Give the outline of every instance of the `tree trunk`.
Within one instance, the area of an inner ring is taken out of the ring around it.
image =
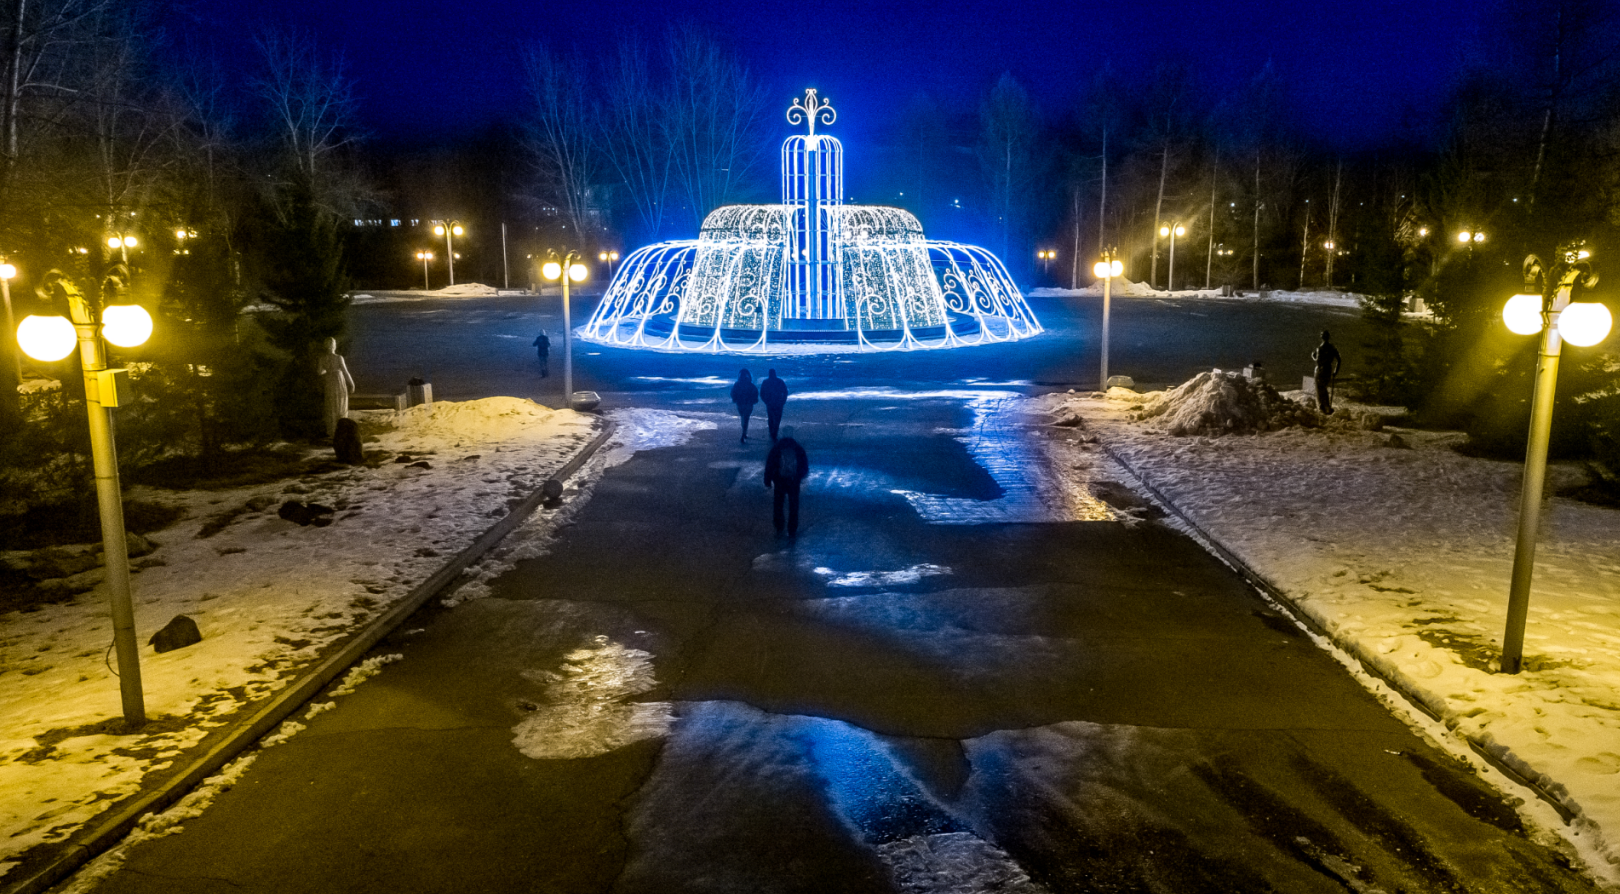
[[[1161,148],[1161,174],[1158,187],[1152,236],[1153,245],[1151,269],[1149,283],[1156,289],[1156,271],[1157,267],[1159,231],[1161,227],[1162,207],[1167,176],[1168,152],[1168,141]]]
[[[1099,210],[1099,235],[1098,252],[1099,256],[1106,254],[1106,223],[1107,177],[1107,127],[1103,129],[1102,150],[1102,171]]]
[[[1253,289],[1258,290],[1260,286],[1259,275],[1260,251],[1259,233],[1260,225],[1260,212],[1263,204],[1260,200],[1261,166],[1261,155],[1258,149],[1256,155],[1253,236]]]
[[[1215,162],[1212,166],[1211,197],[1210,206],[1210,222],[1207,242],[1206,271],[1206,277],[1205,290],[1212,288],[1212,267],[1218,178],[1218,152]]]

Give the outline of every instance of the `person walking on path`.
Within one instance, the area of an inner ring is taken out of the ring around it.
[[[770,438],[773,443],[778,440],[778,433],[783,412],[789,392],[785,382],[777,376],[775,368],[769,370],[767,378],[758,385],[760,398],[767,408],[768,429]]]
[[[541,372],[541,378],[549,378],[549,356],[550,340],[545,331],[541,330],[533,345],[536,349]]]
[[[738,379],[731,388],[730,397],[735,404],[741,421],[742,432],[740,443],[746,443],[749,423],[753,409],[759,398],[759,390],[752,380],[749,370],[745,368],[740,371]]]
[[[1340,369],[1342,359],[1335,346],[1331,343],[1329,331],[1323,330],[1321,334],[1321,344],[1313,351],[1312,357],[1315,362],[1314,377],[1319,409],[1325,416],[1333,413],[1331,386]]]
[[[799,520],[801,483],[808,475],[808,461],[806,452],[794,437],[794,428],[790,426],[782,429],[780,438],[772,447],[765,461],[764,482],[766,487],[773,490],[773,523],[776,534],[780,536],[784,530],[784,501],[787,505],[786,532],[789,537],[796,537]]]

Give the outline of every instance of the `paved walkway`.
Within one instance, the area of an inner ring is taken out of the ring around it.
[[[1039,454],[1013,455],[993,409],[950,395],[921,400],[872,395],[789,404],[813,467],[798,541],[771,537],[769,494],[759,485],[764,439],[742,446],[727,424],[680,447],[647,452],[610,471],[556,548],[496,581],[493,597],[421,614],[378,650],[403,657],[285,743],[263,750],[239,782],[179,834],[133,847],[102,891],[1061,891],[1588,890],[1554,855],[1529,842],[1513,813],[1464,769],[1411,734],[1302,633],[1190,540],[1158,524],[1030,519],[974,523],[939,508],[1029,499]]]

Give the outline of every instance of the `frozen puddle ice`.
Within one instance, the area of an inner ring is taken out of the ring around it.
[[[672,707],[669,702],[633,702],[628,699],[657,687],[650,654],[612,642],[605,636],[596,636],[593,647],[571,651],[558,671],[524,671],[523,677],[545,688],[542,705],[514,728],[513,743],[525,756],[536,759],[575,759],[603,755],[633,743],[667,735],[673,722]]]
[[[886,587],[917,583],[925,577],[952,574],[951,568],[923,562],[904,569],[893,571],[865,571],[840,574],[833,569],[825,567],[814,568],[814,573],[826,578],[828,587],[865,588]]]

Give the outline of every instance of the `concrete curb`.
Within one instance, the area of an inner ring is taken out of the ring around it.
[[[1304,627],[1330,642],[1353,658],[1366,673],[1382,681],[1412,705],[1437,722],[1444,722],[1441,707],[1429,704],[1424,697],[1408,688],[1398,679],[1384,672],[1358,643],[1333,635],[1291,598],[1282,588],[1271,581],[1225,545],[1149,482],[1144,474],[1129,463],[1117,452],[1099,439],[1097,445],[1161,505],[1199,535],[1207,547],[1254,587],[1264,593]],[[1507,763],[1469,735],[1452,728],[1452,734],[1458,736],[1480,757],[1510,779],[1528,788],[1557,812],[1567,826],[1576,815],[1554,794],[1520,768]]]
[[[561,483],[574,474],[617,431],[617,424],[606,419],[603,430],[541,486],[420,585],[356,633],[350,639],[258,709],[232,726],[227,733],[179,772],[152,791],[143,793],[94,825],[81,839],[34,873],[3,889],[3,894],[41,894],[126,837],[143,817],[168,807],[253,744],[298,709],[420,608],[454,582],[462,572],[524,522]]]

